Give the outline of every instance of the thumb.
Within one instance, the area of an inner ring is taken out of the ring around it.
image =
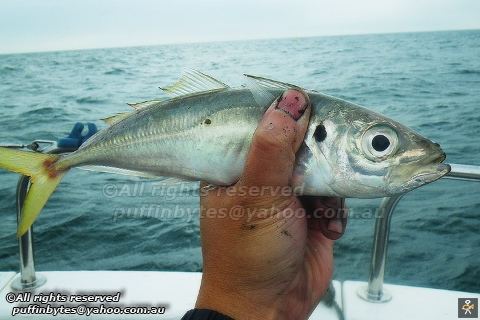
[[[284,94],[275,100],[265,113],[254,134],[250,148],[248,153],[242,178],[240,179],[240,183],[244,185],[263,186],[289,186],[295,161],[295,155],[303,141],[308,125],[311,109],[309,98],[306,93],[299,89],[290,89],[282,93]]]

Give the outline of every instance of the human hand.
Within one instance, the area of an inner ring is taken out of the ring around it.
[[[203,260],[203,271],[202,282],[196,305],[198,309],[211,309],[237,319],[306,319],[318,303],[328,287],[332,276],[333,266],[333,241],[341,237],[346,226],[344,199],[324,197],[299,197],[294,195],[290,184],[295,161],[295,154],[302,143],[308,125],[311,109],[308,97],[305,93],[293,89],[287,91],[268,108],[254,135],[242,177],[234,186],[211,188],[202,183],[201,202],[201,229]]]

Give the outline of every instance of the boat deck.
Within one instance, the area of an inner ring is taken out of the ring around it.
[[[52,271],[37,273],[46,277],[47,281],[43,286],[33,291],[29,302],[7,303],[7,295],[10,299],[13,291],[18,298],[18,292],[11,290],[11,283],[18,274],[14,272],[0,272],[0,286],[1,290],[0,307],[0,319],[7,319],[12,318],[12,309],[21,305],[36,304],[32,301],[34,295],[55,293],[60,293],[67,296],[82,294],[90,294],[95,295],[120,293],[119,302],[104,303],[107,305],[117,307],[150,306],[166,306],[164,315],[154,314],[147,315],[131,314],[93,314],[87,317],[93,319],[180,319],[185,312],[194,306],[201,279],[201,273],[186,272],[110,271]],[[357,293],[360,288],[366,286],[367,282],[351,281],[333,281],[336,304],[321,303],[309,318],[325,320],[342,319],[339,310],[343,311],[344,319],[352,320],[399,319],[457,319],[458,298],[480,298],[480,294],[387,284],[383,287],[393,296],[389,302],[381,303],[368,302],[360,298]],[[87,314],[81,315],[44,315],[34,314],[30,315],[16,314],[15,319],[60,319],[85,318]],[[101,305],[101,303],[69,303],[48,302],[53,306],[66,305],[75,306],[84,305],[89,307]]]

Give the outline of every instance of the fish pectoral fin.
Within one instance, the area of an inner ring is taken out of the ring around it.
[[[135,103],[127,103],[128,105],[136,110],[138,110],[156,105],[158,105],[167,100],[165,99],[153,99],[155,100],[151,100]]]
[[[230,87],[214,78],[203,73],[195,70],[191,70],[184,73],[180,79],[176,82],[168,86],[159,88],[171,97],[175,97],[197,93],[202,92],[207,92],[224,90]]]
[[[121,112],[123,113],[118,113],[112,116],[100,119],[103,121],[108,125],[112,125],[126,118],[132,114],[132,112]]]
[[[265,88],[278,89],[285,89],[283,90],[295,88],[301,89],[301,88],[295,85],[270,79],[258,76],[257,76],[246,74],[243,75],[254,81],[259,85]]]

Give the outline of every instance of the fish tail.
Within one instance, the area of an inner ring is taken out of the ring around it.
[[[17,231],[17,237],[23,236],[31,226],[51,195],[57,187],[66,171],[57,171],[54,165],[61,156],[33,152],[16,150],[8,148],[0,147],[0,168],[25,175],[30,177],[30,185],[22,209],[20,222]]]

